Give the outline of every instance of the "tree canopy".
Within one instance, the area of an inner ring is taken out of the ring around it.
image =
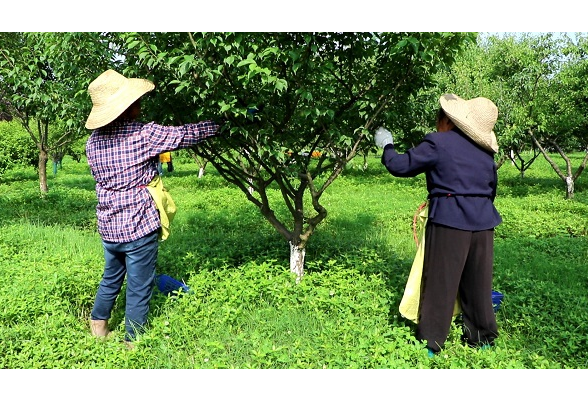
[[[152,78],[158,87],[154,93],[152,115],[162,121],[181,123],[203,118],[213,118],[223,122],[223,135],[194,149],[201,156],[210,161],[226,180],[237,185],[291,246],[291,269],[301,275],[306,243],[318,225],[328,214],[320,198],[353,157],[374,147],[371,132],[381,124],[396,126],[406,111],[409,99],[421,89],[432,84],[431,77],[436,71],[451,63],[465,41],[474,39],[476,35],[456,33],[228,33],[128,33],[120,35],[120,45],[124,50],[126,75]]]

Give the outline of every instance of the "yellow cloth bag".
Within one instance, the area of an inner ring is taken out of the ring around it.
[[[417,324],[419,321],[419,311],[422,281],[422,274],[424,259],[425,237],[425,230],[428,217],[428,202],[420,206],[415,217],[415,240],[417,240],[417,250],[399,307],[399,312],[404,318],[408,319]],[[453,316],[456,316],[461,313],[461,306],[458,298],[455,303]]]
[[[150,183],[146,186],[155,202],[160,215],[161,227],[159,234],[159,240],[163,241],[167,239],[170,233],[170,227],[177,210],[176,206],[170,194],[163,185],[163,181],[159,175],[156,175]]]

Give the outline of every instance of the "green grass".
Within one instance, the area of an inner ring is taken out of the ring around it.
[[[500,185],[496,204],[505,221],[496,229],[494,287],[506,295],[497,315],[500,333],[495,350],[476,351],[460,344],[458,327],[454,325],[444,351],[431,360],[414,337],[414,325],[399,315],[398,307],[415,251],[411,225],[415,210],[426,197],[424,178],[396,179],[387,173],[374,155],[366,172],[358,168],[363,160],[352,163],[321,199],[329,214],[308,243],[304,278],[299,285],[289,271],[289,247],[238,189],[224,182],[210,165],[204,178],[197,179],[197,165],[175,159],[176,171],[163,177],[179,208],[169,240],[161,244],[157,270],[183,280],[192,288],[192,293],[169,298],[156,291],[151,306],[148,331],[140,338],[134,351],[127,351],[121,342],[124,331],[124,298],[119,298],[110,322],[114,337],[103,342],[89,336],[87,322],[103,267],[102,247],[96,229],[94,184],[86,164],[66,158],[56,177],[49,175],[49,195],[40,197],[35,170],[23,168],[7,171],[0,179],[0,338],[4,349],[0,354],[0,368],[21,369],[39,368],[230,369],[582,369],[587,368],[588,328],[587,320],[588,196],[584,176],[577,182],[574,200],[564,200],[564,186],[544,160],[538,160],[521,180],[515,168],[506,163],[499,171]],[[284,213],[277,192],[269,194],[278,201],[276,214]]]

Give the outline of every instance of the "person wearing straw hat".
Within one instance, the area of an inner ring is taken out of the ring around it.
[[[381,162],[392,175],[398,177],[412,177],[425,173],[428,196],[428,218],[425,230],[424,254],[419,309],[419,317],[416,329],[416,338],[425,342],[431,357],[442,349],[450,331],[456,299],[460,302],[463,319],[463,342],[474,347],[489,347],[499,335],[491,297],[492,287],[494,247],[494,228],[503,221],[494,204],[497,187],[497,168],[493,155],[498,152],[498,144],[493,130],[498,116],[498,109],[492,101],[483,97],[465,100],[454,94],[445,94],[439,98],[440,105],[436,121],[436,131],[425,136],[421,143],[402,154],[395,150],[392,134],[383,127],[378,128],[374,136],[375,144],[383,149]]]
[[[148,189],[151,182],[159,177],[157,166],[160,153],[190,147],[219,133],[219,125],[211,120],[177,126],[165,126],[154,123],[142,123],[137,120],[141,110],[141,98],[156,86],[148,79],[128,78],[110,68],[98,76],[88,87],[92,108],[85,125],[92,132],[86,144],[86,154],[91,173],[96,182],[98,231],[103,243],[105,261],[104,272],[97,291],[90,319],[90,329],[93,336],[104,337],[110,334],[108,323],[116,299],[121,290],[126,275],[127,281],[125,315],[125,342],[132,348],[132,342],[145,326],[154,285],[156,261],[163,220],[167,215],[160,215],[158,199]]]

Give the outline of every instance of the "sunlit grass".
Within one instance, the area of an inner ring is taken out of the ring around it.
[[[587,368],[585,349],[588,332],[585,316],[588,282],[586,278],[588,198],[583,177],[577,182],[574,200],[564,200],[564,187],[544,161],[537,161],[522,180],[513,166],[505,163],[499,171],[500,184],[496,204],[505,221],[496,230],[494,287],[506,296],[497,316],[501,335],[493,352],[483,353],[462,346],[455,325],[441,357],[430,360],[413,337],[414,326],[400,316],[397,311],[415,250],[411,223],[417,208],[426,198],[424,177],[397,179],[386,173],[376,156],[370,157],[367,171],[351,164],[320,200],[329,212],[308,243],[304,280],[298,286],[289,272],[288,245],[238,189],[225,182],[211,166],[201,180],[197,178],[198,166],[178,158],[174,161],[176,171],[163,177],[179,208],[169,240],[161,244],[157,270],[187,282],[194,291],[189,295],[167,297],[156,291],[151,304],[150,327],[133,352],[127,352],[120,342],[124,328],[124,298],[118,300],[111,322],[113,338],[102,343],[88,336],[87,320],[103,267],[102,247],[96,229],[94,184],[86,164],[66,159],[56,176],[49,175],[49,195],[39,196],[36,171],[26,168],[5,172],[0,183],[0,333],[5,348],[0,358],[1,368],[522,368]],[[288,215],[279,205],[280,192],[270,193],[279,214]]]

